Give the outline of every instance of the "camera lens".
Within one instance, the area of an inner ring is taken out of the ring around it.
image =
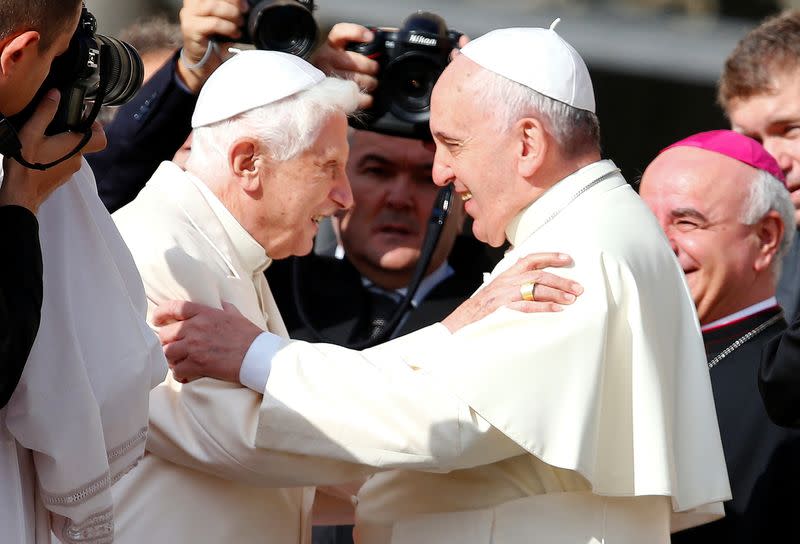
[[[317,34],[317,25],[310,10],[295,1],[285,1],[278,0],[261,2],[251,10],[248,27],[250,33],[257,48],[262,49],[279,51],[303,57],[309,54],[315,45]]]
[[[392,64],[385,76],[385,87],[388,91],[388,99],[392,113],[403,121],[414,123],[427,121],[429,115],[431,94],[435,84],[444,67],[430,57],[412,53]]]
[[[100,60],[109,63],[109,78],[105,88],[104,105],[113,106],[124,104],[132,98],[142,85],[144,70],[141,58],[134,48],[127,43],[112,37],[96,34],[96,39],[99,43],[107,46],[107,55]],[[99,89],[97,89],[87,98],[93,98]]]

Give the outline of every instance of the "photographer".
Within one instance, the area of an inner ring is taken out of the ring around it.
[[[28,170],[7,158],[3,158],[0,193],[0,226],[2,233],[0,250],[7,260],[0,273],[0,369],[0,409],[6,405],[21,375],[39,325],[42,299],[42,263],[38,232],[39,226],[35,215],[43,201],[80,168],[80,157],[76,157],[45,173]],[[52,59],[66,49],[71,33],[43,32],[23,29],[44,27],[65,29],[74,18],[76,1],[51,8],[26,6],[27,2],[3,0],[0,5],[4,14],[9,14],[12,18],[4,19],[0,31],[0,115],[7,116],[16,114],[30,101],[47,74]],[[47,95],[34,116],[21,132],[20,139],[30,159],[36,162],[46,162],[65,153],[74,147],[80,138],[67,134],[46,139],[43,134],[57,107],[59,95],[55,92]],[[87,147],[90,151],[103,148],[103,134],[99,131]]]
[[[132,467],[142,452],[147,422],[147,394],[155,374],[163,375],[163,358],[156,340],[144,322],[145,303],[139,278],[126,247],[96,195],[93,178],[80,153],[102,150],[106,141],[100,125],[92,125],[84,134],[64,132],[50,136],[44,135],[66,94],[44,88],[41,101],[26,122],[16,121],[18,135],[6,118],[27,109],[48,75],[56,57],[72,49],[72,40],[85,14],[81,0],[0,0],[0,111],[2,115],[3,183],[0,192],[0,215],[8,263],[3,267],[0,303],[0,322],[3,326],[2,371],[3,400],[10,399],[0,413],[0,472],[5,486],[0,497],[0,523],[4,542],[51,543],[51,529],[61,540],[78,541],[101,538],[108,542],[113,534],[111,482]],[[41,170],[24,167],[24,163],[53,166]]]

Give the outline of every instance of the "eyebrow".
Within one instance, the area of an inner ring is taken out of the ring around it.
[[[393,163],[384,157],[373,153],[369,153],[361,157],[358,162],[358,166],[362,166],[368,162],[375,162],[386,165]]]
[[[358,160],[357,167],[362,167],[366,164],[372,162],[377,163],[383,166],[396,166],[398,163],[383,156],[375,154],[366,154]],[[416,166],[417,168],[428,171],[430,171],[433,166],[433,162],[426,162],[425,164]]]
[[[671,211],[671,216],[674,218],[692,217],[703,221],[707,221],[707,219],[702,213],[697,210],[693,208],[677,208]]]

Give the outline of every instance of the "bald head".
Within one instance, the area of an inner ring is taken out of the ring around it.
[[[656,216],[670,242],[683,269],[702,323],[711,322],[774,295],[779,258],[792,238],[793,230],[784,227],[791,222],[792,208],[787,191],[779,181],[767,173],[720,153],[693,147],[676,147],[663,152],[648,166],[641,180],[640,194]]]

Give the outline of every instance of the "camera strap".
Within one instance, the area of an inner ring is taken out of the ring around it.
[[[92,137],[92,124],[99,114],[107,91],[107,83],[110,73],[108,62],[101,62],[99,87],[91,110],[76,132],[83,132],[83,137],[73,150],[56,160],[48,163],[29,163],[22,155],[22,144],[16,129],[6,117],[0,114],[0,154],[13,159],[26,168],[41,171],[49,169],[69,159],[79,153]],[[101,45],[101,59],[107,58],[108,52],[107,46]]]
[[[453,189],[452,185],[448,185],[440,190],[431,212],[425,236],[421,248],[420,256],[405,295],[381,331],[377,336],[364,341],[343,345],[350,349],[362,350],[374,346],[392,338],[405,314],[411,308],[412,300],[425,276],[452,204]],[[300,289],[301,276],[299,268],[299,260],[295,258],[292,264],[292,287],[295,304],[295,308],[302,323],[310,332],[315,341],[319,342],[334,343],[323,335],[313,324],[311,318],[305,310],[303,303],[303,296]]]

